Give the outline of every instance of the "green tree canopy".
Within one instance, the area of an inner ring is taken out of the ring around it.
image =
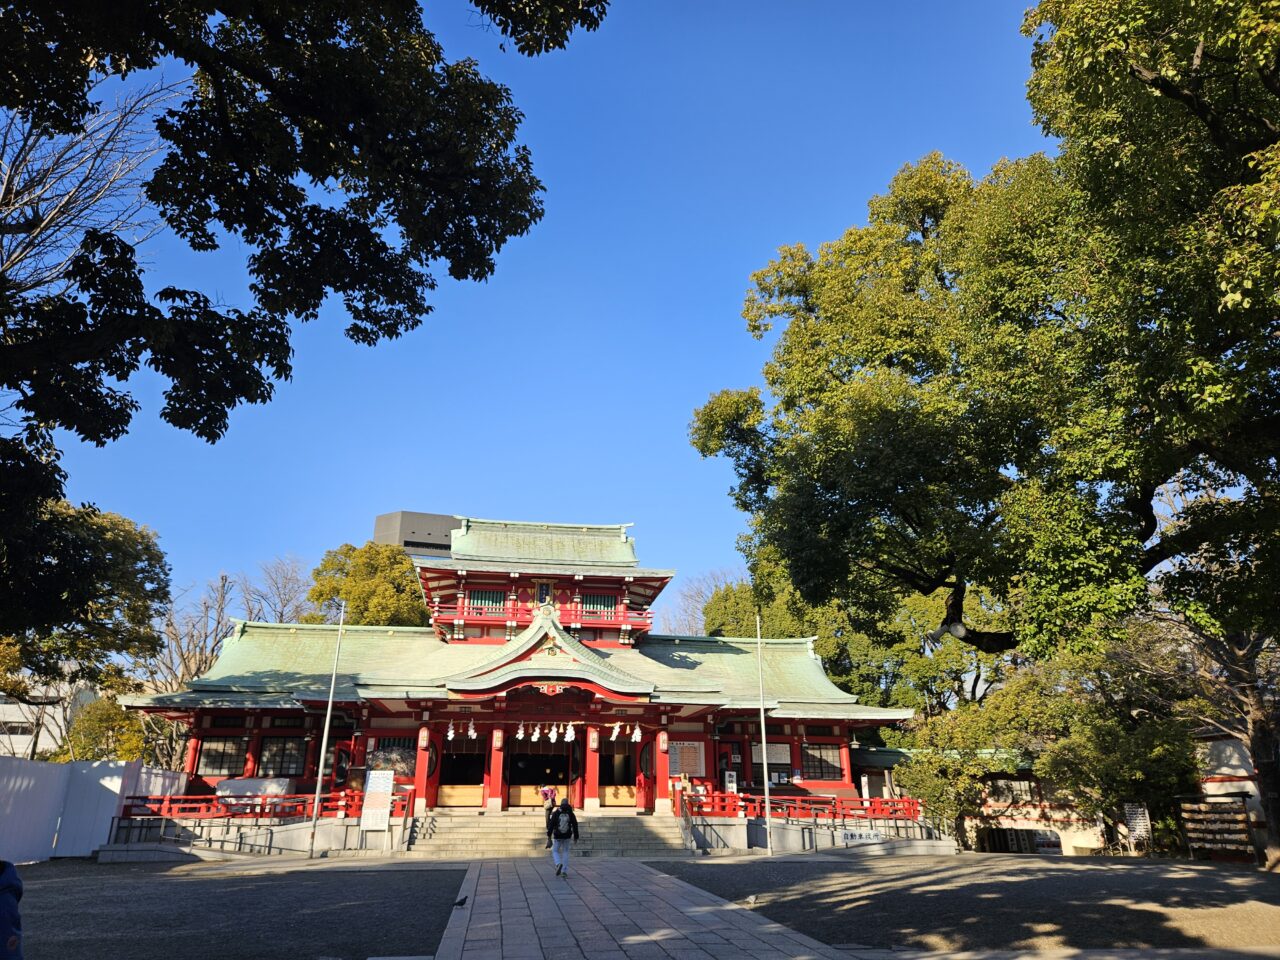
[[[58,501],[47,506],[46,529],[58,530],[66,557],[76,576],[63,594],[36,593],[23,598],[22,610],[14,611],[0,607],[0,692],[19,698],[26,697],[32,684],[56,681],[74,684],[81,681],[112,687],[125,682],[121,658],[144,656],[156,651],[161,643],[156,624],[170,601],[169,567],[153,532],[124,517]],[[46,591],[66,574],[66,570],[29,570],[31,590]],[[21,629],[24,623],[38,622],[40,629]]]
[[[172,286],[150,291],[131,239],[102,226],[113,218],[89,205],[77,220],[64,266],[44,287],[29,289],[0,272],[0,386],[17,424],[0,438],[6,489],[0,503],[7,541],[0,557],[0,610],[22,611],[29,570],[43,566],[54,597],[75,585],[74,557],[63,558],[64,531],[41,527],[48,503],[61,497],[63,477],[52,435],[57,428],[97,445],[124,435],[139,405],[124,384],[144,364],[167,382],[160,417],[211,442],[223,435],[236,405],[269,401],[276,381],[290,377],[292,324],[313,320],[331,295],[346,307],[348,338],[369,346],[415,329],[429,312],[438,269],[457,279],[485,279],[507,239],[524,234],[544,212],[528,150],[516,141],[520,115],[507,88],[484,77],[472,60],[449,61],[414,0],[318,0],[279,4],[118,3],[57,6],[38,0],[18,0],[0,6],[0,131],[12,116],[26,132],[17,146],[0,137],[3,148],[57,151],[61,139],[79,135],[103,107],[106,84],[155,69],[190,73],[183,98],[153,119],[161,153],[143,189],[165,226],[198,252],[231,242],[244,250],[249,283],[244,307],[225,307],[210,290]],[[527,55],[560,48],[576,28],[594,29],[605,15],[607,0],[519,3],[508,0],[474,0],[481,15]],[[7,235],[43,230],[60,198],[36,190],[27,206],[10,210],[0,228]]]
[[[113,760],[130,761],[144,759],[146,742],[142,719],[137,713],[125,710],[112,698],[102,698],[89,703],[77,713],[62,744],[48,758],[55,762]]]
[[[1143,537],[1115,476],[1082,479],[1077,454],[1105,424],[1106,389],[1092,396],[1075,330],[1046,316],[1057,307],[1040,281],[1061,271],[1060,232],[1072,196],[1052,162],[1042,156],[1001,165],[981,182],[936,154],[895,176],[888,193],[871,201],[868,226],[853,228],[814,254],[795,246],[755,277],[743,314],[757,337],[785,322],[764,378],[773,402],[768,410],[759,389],[721,392],[697,413],[692,440],[704,454],[725,454],[734,461],[740,479],[734,497],[755,519],[749,554],[774,549],[805,601],[817,606],[837,597],[870,633],[896,614],[905,598],[946,592],[939,624],[977,647],[995,654],[1027,641],[1059,642],[1068,619],[1079,630],[1113,620],[1142,591]],[[976,588],[1001,610],[999,625],[965,622],[967,594]]]
[[[1105,653],[1062,654],[1044,663],[1028,664],[1008,673],[1004,683],[980,704],[968,703],[917,723],[911,733],[911,758],[894,771],[899,785],[938,814],[953,820],[980,815],[991,776],[1023,772],[1035,775],[1058,802],[1068,802],[1086,816],[1120,822],[1124,802],[1145,803],[1154,819],[1172,819],[1179,795],[1195,791],[1198,772],[1190,723],[1145,708],[1151,701],[1150,681]]]
[[[314,585],[308,595],[308,601],[323,612],[304,616],[304,622],[337,621],[337,602],[346,602],[346,623],[356,625],[427,626],[431,620],[416,573],[408,556],[399,545],[369,542],[359,547],[349,544],[327,551],[313,572]]]
[[[764,387],[718,393],[697,413],[691,439],[705,455],[728,455],[737,469],[736,501],[754,517],[752,553],[774,548],[805,601],[818,607],[834,598],[874,623],[906,597],[947,591],[938,629],[992,652],[1016,648],[1041,656],[1063,646],[1102,650],[1134,612],[1153,605],[1182,617],[1214,668],[1233,678],[1270,824],[1280,824],[1280,706],[1259,659],[1275,648],[1273,599],[1280,580],[1280,256],[1280,41],[1274,0],[1238,0],[1192,5],[1169,0],[1099,4],[1088,0],[1041,0],[1024,22],[1035,43],[1029,98],[1037,120],[1060,143],[1059,155],[1002,162],[978,181],[937,154],[904,168],[869,206],[867,223],[816,250],[790,246],[754,277],[743,315],[758,338],[781,326]],[[994,600],[1008,618],[998,630],[967,621],[966,597],[975,587]],[[1270,836],[1271,858],[1280,862],[1279,825]]]
[[[704,607],[704,621],[708,635],[754,637],[756,610],[760,610],[762,635],[770,637],[815,637],[814,648],[833,682],[868,705],[906,707],[931,717],[963,703],[981,701],[1006,672],[1010,659],[1006,654],[986,654],[947,634],[938,637],[932,633],[946,598],[940,592],[929,597],[912,597],[904,600],[900,609],[873,633],[861,632],[858,621],[835,600],[815,609],[804,603],[795,588],[786,582],[777,566],[757,563],[757,573],[769,576],[768,584],[732,583],[716,589]],[[975,595],[970,597],[972,621],[986,618]],[[896,742],[902,738],[891,730],[888,737]]]

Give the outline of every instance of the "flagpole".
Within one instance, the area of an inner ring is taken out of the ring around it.
[[[757,664],[758,668],[760,725],[762,752],[762,765],[764,784],[764,809],[767,850],[769,856],[773,857],[773,849],[771,827],[771,801],[769,771],[767,755],[767,738],[763,675],[763,662],[760,613],[757,607],[756,617],[757,639]]]
[[[341,601],[338,631],[322,736],[317,766],[317,773],[308,850],[308,859],[314,858],[317,823],[320,813],[321,796],[336,685],[336,681],[342,642],[345,617],[345,601]]]

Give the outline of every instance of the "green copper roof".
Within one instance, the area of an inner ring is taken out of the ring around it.
[[[625,532],[630,524],[606,525],[577,525],[497,521],[458,517],[462,525],[451,532],[451,554],[453,559],[497,562],[544,563],[589,566],[638,566],[633,541]]]
[[[635,647],[588,647],[573,638],[556,620],[550,608],[544,608],[517,638],[500,645],[444,642],[429,628],[345,627],[338,669],[338,699],[438,699],[500,687],[513,681],[536,679],[590,681],[615,692],[663,703],[700,704],[729,709],[754,708],[759,702],[756,639],[648,636]],[[211,670],[179,693],[134,697],[128,703],[141,707],[245,706],[280,707],[326,697],[337,634],[335,625],[238,623]],[[809,639],[769,639],[761,642],[766,707],[773,716],[889,722],[910,717],[911,712],[858,705],[856,698],[836,688],[826,676]]]

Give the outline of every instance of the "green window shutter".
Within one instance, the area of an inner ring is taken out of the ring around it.
[[[617,606],[617,597],[612,595],[590,594],[583,594],[582,599],[583,609],[588,612],[611,615],[615,613]]]
[[[502,609],[505,605],[505,595],[503,590],[470,590],[468,593],[469,605],[474,607],[493,608]]]

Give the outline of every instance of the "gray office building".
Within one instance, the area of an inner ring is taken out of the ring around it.
[[[398,511],[379,515],[375,519],[374,542],[401,545],[411,554],[430,556],[449,557],[451,548],[451,531],[461,526],[461,520],[456,516],[406,511]]]

